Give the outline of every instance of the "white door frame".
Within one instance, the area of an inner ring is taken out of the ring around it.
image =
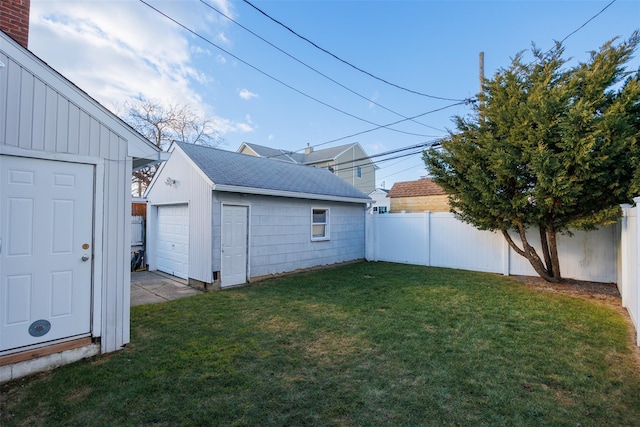
[[[82,164],[93,166],[93,196],[91,201],[93,205],[91,246],[91,271],[90,284],[91,288],[90,327],[90,334],[93,338],[102,337],[102,314],[103,302],[102,290],[103,254],[101,249],[103,245],[104,205],[104,186],[105,174],[104,159],[90,156],[61,153],[40,152],[6,145],[0,145],[0,155],[7,156],[21,157],[31,159],[64,162]],[[39,348],[76,338],[71,337],[20,348],[3,352],[1,354],[9,354],[23,351],[30,348]]]
[[[247,260],[245,268],[246,274],[245,274],[247,282],[250,277],[250,264],[251,232],[250,234],[251,226],[251,204],[233,203],[223,203],[220,204],[221,208],[220,212],[221,224],[221,230],[219,238],[220,240],[220,286],[225,287],[223,279],[224,272],[222,267],[223,263],[223,255],[222,238],[224,231],[224,209],[226,206],[233,207],[241,207],[246,208],[247,220],[247,231],[246,252]]]
[[[103,282],[102,283],[104,253],[102,253],[103,243],[104,213],[104,193],[105,173],[104,158],[63,153],[55,153],[41,152],[0,144],[0,155],[7,155],[46,160],[53,160],[95,165],[94,185],[93,242],[93,264],[92,287],[93,296],[91,309],[92,313],[91,323],[92,337],[96,338],[102,336]],[[126,202],[130,204],[130,196],[128,192]]]

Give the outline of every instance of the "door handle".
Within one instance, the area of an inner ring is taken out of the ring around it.
[[[81,259],[83,259],[81,260],[85,262],[88,261],[90,259],[89,255],[85,255],[87,254],[83,255]]]

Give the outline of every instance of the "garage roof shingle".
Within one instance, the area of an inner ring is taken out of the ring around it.
[[[371,200],[368,196],[332,173],[325,169],[272,160],[199,145],[182,143],[175,144],[189,157],[216,186],[226,186],[294,193],[352,199],[360,199],[364,202]]]

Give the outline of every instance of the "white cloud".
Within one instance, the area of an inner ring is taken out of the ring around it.
[[[221,32],[217,35],[218,40],[226,44],[229,44],[230,42],[225,33]]]
[[[205,85],[213,79],[197,69],[193,62],[193,56],[211,53],[190,43],[192,39],[189,34],[140,2],[70,1],[31,0],[29,48],[51,66],[108,108],[124,103],[140,96],[166,103],[177,102],[192,106],[195,112],[210,116],[214,108],[204,102],[199,85]],[[218,14],[206,8],[186,8],[178,2],[160,2],[151,4],[181,22],[187,22],[196,29],[218,32],[222,24],[218,24],[216,30],[211,22],[218,22]],[[215,117],[216,122],[224,123],[219,131],[246,131],[247,124],[237,124],[223,118]],[[226,0],[216,0],[216,6],[231,15],[232,4]]]
[[[239,89],[238,91],[240,98],[244,99],[245,100],[249,100],[251,99],[260,96],[252,92],[247,89]]]
[[[374,143],[370,143],[366,145],[366,152],[370,155],[376,154],[384,152],[388,150],[384,143],[375,142]]]
[[[379,94],[380,93],[376,92],[370,97],[370,103],[369,101],[368,106],[371,110],[372,109],[376,107],[376,104],[375,104],[379,98]]]
[[[216,62],[218,62],[220,64],[226,64],[227,62],[227,58],[221,55],[217,55],[216,58]]]

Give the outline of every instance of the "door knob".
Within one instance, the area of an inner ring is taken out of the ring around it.
[[[81,259],[86,262],[87,261],[90,259],[89,255],[83,255]]]

